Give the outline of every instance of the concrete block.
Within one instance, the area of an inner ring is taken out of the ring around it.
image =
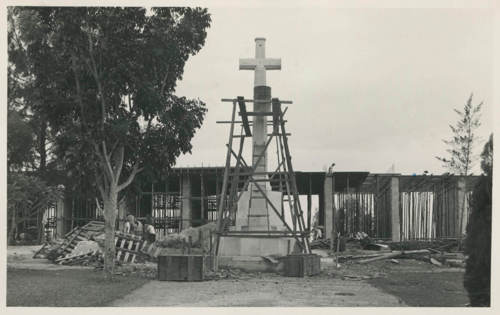
[[[287,255],[292,251],[295,244],[295,238],[257,238],[247,237],[243,238],[237,237],[226,237],[222,236],[220,240],[220,245],[219,252],[221,256],[269,256],[274,255],[283,256]]]
[[[165,255],[158,257],[158,280],[163,281],[199,281],[204,280],[205,256],[199,255]]]
[[[284,268],[285,276],[294,277],[302,277],[315,275],[320,273],[320,256],[313,254],[294,254],[284,257]]]

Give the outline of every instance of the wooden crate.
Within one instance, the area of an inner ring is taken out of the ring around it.
[[[163,281],[200,281],[204,280],[205,256],[199,255],[162,255],[158,257],[158,280]]]
[[[315,275],[320,273],[320,256],[313,254],[292,254],[285,257],[284,262],[284,266],[285,276],[294,277],[302,277]]]

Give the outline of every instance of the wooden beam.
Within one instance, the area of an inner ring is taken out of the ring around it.
[[[240,111],[239,114],[239,115],[243,117],[244,115],[253,116],[271,116],[274,114],[271,112],[247,112],[244,114],[243,115]]]
[[[252,136],[249,124],[246,108],[245,102],[243,97],[242,96],[238,96],[237,98],[240,112],[240,115],[242,119],[243,128],[244,128],[246,136],[250,137],[251,136]]]
[[[244,99],[245,102],[261,104],[262,103],[269,103],[272,101],[270,100],[258,100],[248,99]],[[238,100],[236,99],[232,99],[224,98],[220,100],[223,102],[235,102]],[[293,104],[293,102],[291,101],[279,101],[283,104]]]
[[[273,133],[275,134],[279,134],[279,120],[280,116],[279,115],[281,111],[281,104],[277,98],[273,98],[272,100],[272,104],[273,122]]]
[[[311,226],[312,208],[312,197],[311,199],[312,187],[311,176],[310,172],[308,178],[309,188],[307,198],[307,212],[308,210],[307,216],[308,214],[307,221],[307,227],[308,231],[311,231]]]
[[[205,215],[205,196],[204,179],[203,172],[200,172],[200,186],[201,202],[200,217],[202,224],[204,223]]]

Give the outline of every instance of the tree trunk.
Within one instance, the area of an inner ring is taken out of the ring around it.
[[[115,152],[113,147],[109,154],[104,140],[102,143],[102,152],[98,145],[94,142],[95,152],[99,157],[101,161],[103,176],[97,176],[97,185],[103,199],[104,207],[105,232],[104,255],[104,270],[105,278],[111,278],[114,270],[115,248],[115,229],[118,212],[118,196],[119,192],[127,187],[133,180],[136,174],[141,170],[137,164],[133,166],[131,173],[123,183],[119,184],[120,175],[122,170],[124,154],[124,147],[120,145]]]
[[[116,186],[112,185],[109,190],[109,193],[104,201],[105,236],[104,263],[104,269],[105,277],[112,277],[114,270],[115,248],[115,228],[117,213],[117,208],[118,190]]]
[[[10,230],[8,234],[8,244],[12,244],[14,239],[15,232],[17,227],[16,218],[16,209],[13,209],[12,212],[11,222],[11,226]]]
[[[46,165],[47,157],[46,147],[47,129],[47,123],[46,119],[42,117],[42,120],[40,124],[40,128],[38,137],[38,149],[40,157],[39,171],[42,176],[42,178],[45,178]]]

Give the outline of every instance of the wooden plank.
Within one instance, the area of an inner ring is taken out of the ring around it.
[[[128,249],[125,253],[123,260],[123,262],[127,262],[129,257],[129,253],[132,248],[132,247],[134,244],[134,242],[133,241],[129,241],[128,244],[127,250]]]
[[[219,208],[217,214],[217,231],[221,232],[224,227],[223,224],[224,200],[225,195],[227,194],[227,190],[229,178],[229,173],[231,157],[231,153],[232,145],[234,130],[234,122],[230,126],[228,149],[226,156],[225,170],[224,173],[222,190],[220,198]],[[217,236],[215,248],[215,253],[217,256],[219,250],[220,238],[218,234]],[[235,120],[236,106],[236,102],[233,101],[232,115],[231,120],[233,121]],[[217,266],[215,266],[215,270],[217,270]]]
[[[134,249],[130,248],[129,250],[128,246],[124,248],[120,248],[120,250],[124,256],[128,253],[129,255],[138,254],[142,254],[136,251],[138,250]],[[124,262],[128,262],[123,258],[122,261]]]
[[[239,96],[237,97],[240,113],[240,115],[242,119],[243,128],[244,128],[246,136],[250,137],[252,135],[249,124],[246,108],[245,102],[243,97]]]
[[[79,229],[78,232],[76,232],[69,240],[68,238],[68,243],[64,246],[61,247],[62,251],[63,251],[68,247],[71,245],[72,245],[73,240],[78,236],[81,231]]]
[[[250,116],[271,116],[274,114],[271,112],[246,112],[245,115]],[[240,114],[239,112],[239,115],[243,117],[241,112]]]
[[[120,260],[120,256],[122,252],[121,249],[125,248],[124,247],[124,246],[126,239],[122,239],[120,244],[119,249],[116,255],[117,255],[116,258],[118,260]]]
[[[278,134],[279,132],[279,121],[281,109],[281,105],[278,99],[277,98],[273,98],[272,100],[272,104],[273,122],[273,132],[274,134]]]
[[[134,263],[135,259],[136,259],[136,255],[138,254],[140,254],[140,248],[142,244],[141,242],[135,242],[134,246],[135,244],[134,252],[132,255],[131,260],[131,261],[129,262]],[[135,252],[137,252],[137,254],[136,254]]]
[[[272,101],[270,100],[258,100],[248,99],[244,99],[245,102],[261,104],[259,103],[269,103]],[[237,100],[238,99],[234,99],[222,98],[221,101],[224,102],[236,102]],[[282,99],[281,104],[293,104],[293,101],[283,100]]]

